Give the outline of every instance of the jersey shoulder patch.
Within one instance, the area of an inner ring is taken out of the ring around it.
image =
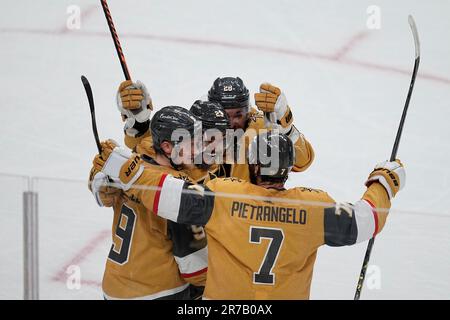
[[[213,191],[232,192],[236,187],[239,188],[236,184],[242,185],[247,183],[247,181],[239,179],[240,178],[231,177],[227,177],[225,178],[216,178],[211,180],[207,182],[206,187],[211,190]]]
[[[297,189],[301,192],[306,192],[319,194],[322,193],[326,193],[326,192],[320,189],[316,189],[307,187],[298,187],[295,189]]]
[[[265,127],[264,114],[264,113],[260,111],[253,108],[252,108],[249,114],[248,126],[249,128],[260,129]]]
[[[296,187],[295,189],[299,194],[301,198],[303,198],[307,199],[311,201],[317,201],[319,205],[324,206],[322,205],[330,206],[334,205],[334,199],[326,192],[320,189],[316,189],[307,187]]]
[[[240,179],[236,177],[228,177],[226,178],[225,178],[220,179],[227,182],[236,183],[243,183],[247,181]]]

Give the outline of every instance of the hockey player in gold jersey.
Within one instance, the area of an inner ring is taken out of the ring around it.
[[[392,199],[405,184],[405,171],[400,161],[382,162],[375,167],[366,182],[367,189],[361,199],[353,204],[336,202],[324,191],[301,187],[285,189],[284,184],[294,162],[294,146],[285,134],[269,133],[260,135],[251,142],[249,153],[249,169],[251,173],[251,182],[233,178],[220,178],[212,180],[203,188],[162,173],[158,176],[143,169],[133,187],[125,192],[127,196],[139,200],[145,206],[150,206],[154,214],[179,223],[204,224],[208,239],[208,274],[204,297],[211,299],[308,299],[317,250],[321,245],[338,246],[350,245],[367,240],[380,232],[384,226]],[[141,188],[147,185],[159,185],[157,191]],[[107,158],[115,151],[103,150],[102,155]]]
[[[154,157],[155,153],[151,131],[149,130],[150,118],[150,113],[153,107],[149,92],[143,83],[138,80],[135,84],[130,80],[126,80],[119,85],[116,98],[118,108],[125,123],[124,129],[125,139],[125,144],[132,150],[142,155]],[[222,106],[216,103],[212,102],[196,100],[189,110],[202,122],[203,131],[213,128],[223,132],[225,135],[225,130],[229,128],[229,120]],[[212,176],[224,176],[225,173],[223,167],[219,164],[214,163],[207,166],[202,166],[201,163],[193,163],[185,166],[181,170],[191,177],[191,179],[197,183],[202,183],[208,180]]]
[[[314,152],[310,143],[298,130],[293,123],[293,116],[285,96],[280,89],[267,83],[261,84],[259,93],[255,93],[255,100],[258,110],[250,106],[250,98],[248,90],[240,78],[226,77],[216,79],[208,93],[208,100],[220,104],[225,110],[230,120],[230,126],[237,143],[230,143],[225,162],[220,166],[213,166],[207,170],[221,177],[225,175],[248,180],[249,176],[248,167],[246,163],[246,154],[248,150],[248,144],[260,130],[276,127],[283,133],[287,134],[294,143],[296,154],[293,171],[304,171],[310,166],[314,159]],[[153,107],[151,98],[144,84],[138,81],[134,83],[128,80],[120,84],[117,94],[117,104],[125,123],[124,131],[125,135],[125,144],[131,149],[141,154],[153,155],[151,132],[148,129],[150,113]],[[193,178],[205,176],[207,171],[191,168],[192,172],[185,172]]]
[[[231,150],[228,150],[227,161],[230,172],[228,176],[239,178],[245,180],[249,180],[250,176],[246,160],[249,142],[258,134],[260,130],[277,129],[288,136],[294,144],[295,150],[295,155],[294,164],[292,170],[298,172],[305,171],[310,166],[314,159],[314,152],[310,143],[299,130],[295,127],[292,113],[285,96],[279,88],[268,83],[261,84],[259,93],[255,93],[254,97],[257,109],[250,106],[249,92],[242,80],[238,77],[226,77],[222,78],[217,78],[214,82],[208,93],[208,100],[220,103],[225,109],[230,119],[231,128],[235,130],[234,134],[237,142],[231,146]]]
[[[103,159],[99,156],[94,162],[94,167],[91,172],[90,187],[100,205],[112,206],[114,210],[112,246],[106,264],[102,287],[106,299],[187,299],[202,293],[198,288],[204,286],[207,267],[207,247],[202,228],[186,225],[177,224],[152,214],[150,209],[143,205],[141,200],[133,197],[128,198],[117,192],[116,188],[104,186],[108,182],[105,174],[97,170],[105,165]],[[144,169],[153,175],[168,174],[186,181],[193,182],[186,174],[179,170],[186,164],[191,164],[195,153],[172,153],[181,144],[191,144],[191,138],[181,142],[171,140],[171,133],[177,129],[187,130],[188,135],[192,134],[197,121],[188,110],[178,107],[166,107],[157,112],[152,120],[151,130],[155,138],[155,154],[153,158],[144,155],[142,159],[136,154],[127,162],[126,170],[121,172],[123,176],[131,176]],[[102,147],[116,150],[115,157],[110,157],[106,166],[110,170],[118,169],[117,162],[130,156],[130,151],[119,147],[112,141],[105,142]],[[122,188],[127,189],[134,180],[128,177]]]

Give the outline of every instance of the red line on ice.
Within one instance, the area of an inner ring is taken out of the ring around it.
[[[86,19],[94,13],[94,10],[99,6],[95,5],[91,5],[85,9],[80,9],[80,23],[83,24]],[[58,33],[63,34],[67,33],[71,30],[68,29],[66,24],[60,28]]]
[[[61,282],[65,282],[66,278],[66,271],[70,265],[78,265],[82,263],[86,258],[90,254],[95,250],[98,245],[111,235],[111,230],[104,230],[100,232],[92,239],[76,254],[66,263],[64,265],[52,278],[53,281]],[[85,280],[80,282],[83,284],[92,285],[100,285],[100,283],[95,281]]]
[[[254,50],[263,52],[289,55],[309,59],[314,59],[323,60],[344,65],[360,67],[366,69],[370,69],[388,73],[393,73],[407,76],[411,76],[411,70],[397,67],[359,60],[351,58],[346,58],[338,52],[333,54],[325,54],[314,52],[289,49],[251,44],[238,43],[205,39],[200,39],[180,37],[164,36],[149,34],[121,33],[120,38],[130,38],[152,40],[177,43],[185,43],[191,45],[220,46],[222,47],[246,50]],[[72,36],[110,37],[110,33],[97,31],[86,31],[76,30],[62,34],[58,32],[50,30],[14,28],[2,28],[0,33],[17,33],[38,34],[60,36],[74,35]],[[431,81],[441,83],[446,85],[450,85],[450,78],[430,73],[419,71],[417,77]],[[342,51],[348,52],[346,48],[341,48]]]
[[[84,285],[96,287],[101,287],[102,285],[102,283],[98,281],[92,280],[81,280],[80,283],[82,285]]]
[[[332,55],[335,60],[340,60],[352,50],[353,50],[356,45],[356,44],[360,42],[369,36],[371,34],[366,30],[364,30],[359,32],[350,38],[350,40],[346,43],[338,50]]]

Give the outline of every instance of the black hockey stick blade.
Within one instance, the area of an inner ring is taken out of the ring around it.
[[[83,75],[82,74],[81,79],[81,80],[85,89],[87,96],[89,104],[91,116],[92,123],[92,127],[94,136],[98,150],[99,154],[101,154],[101,146],[99,138],[96,124],[95,113],[95,109],[92,90],[89,82],[87,78]]]
[[[415,47],[415,60],[414,67],[409,88],[408,93],[404,107],[393,148],[391,154],[390,161],[395,161],[400,141],[405,120],[417,74],[420,61],[420,43],[419,39],[416,25],[413,17],[409,14],[408,21],[413,35]],[[354,300],[359,300],[362,289],[364,282],[366,273],[375,239],[375,237],[372,237],[369,242],[366,251],[357,286],[354,298]]]

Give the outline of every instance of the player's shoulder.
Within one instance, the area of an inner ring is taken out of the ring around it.
[[[144,154],[150,157],[155,157],[156,153],[153,147],[153,142],[151,134],[141,139],[139,143],[138,143],[136,147],[136,151],[140,154]]]
[[[314,188],[302,186],[298,186],[298,187],[291,188],[297,190],[298,192],[307,193],[319,194],[326,193],[325,191],[317,188]]]
[[[183,180],[187,182],[194,183],[196,183],[197,182],[193,179],[186,173],[182,171],[178,171],[174,169],[172,169],[168,168],[171,170],[167,170],[163,172],[166,174],[169,174],[175,178]]]
[[[219,178],[218,180],[223,182],[221,183],[232,184],[239,184],[244,185],[242,184],[247,184],[249,183],[245,180],[235,177],[227,177],[223,178]]]
[[[328,202],[333,200],[332,199],[326,191],[320,189],[308,187],[301,186],[288,189],[293,193],[295,193],[302,198],[305,198],[317,201],[324,201]]]
[[[183,171],[184,174],[190,178],[190,181],[198,184],[202,184],[206,181],[209,180],[209,173],[207,169],[204,169],[196,167],[195,168],[186,170],[187,171]]]
[[[161,177],[166,175],[170,175],[176,178],[181,179],[185,181],[193,182],[189,175],[186,173],[182,171],[178,171],[172,168],[152,163],[144,162],[145,170],[146,174],[152,176],[157,180],[160,181]]]
[[[211,180],[207,183],[207,187],[212,190],[217,190],[215,191],[224,190],[233,190],[235,191],[242,188],[247,186],[250,183],[246,181],[238,178],[232,177],[227,177],[225,178],[216,178]]]

